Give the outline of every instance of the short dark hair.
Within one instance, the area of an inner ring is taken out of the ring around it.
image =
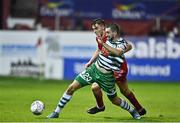
[[[116,32],[119,36],[121,32],[121,29],[118,24],[114,23],[112,23],[106,26],[108,27],[105,28],[110,28],[112,32]]]
[[[99,18],[95,19],[94,19],[91,24],[91,25],[95,25],[96,24],[105,26],[105,21],[103,19]]]

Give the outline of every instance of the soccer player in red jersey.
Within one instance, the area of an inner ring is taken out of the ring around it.
[[[119,88],[121,93],[129,100],[136,109],[140,115],[144,115],[146,114],[146,110],[140,104],[133,93],[128,87],[127,76],[128,70],[126,62],[124,62],[121,66],[121,67],[120,71],[114,71],[114,76],[116,79],[116,84],[117,84]],[[108,51],[99,43],[98,42],[98,40],[101,39],[105,42],[107,41],[107,38],[105,30],[105,24],[104,20],[100,19],[95,19],[92,23],[92,28],[97,37],[96,38],[96,42],[97,40],[98,45],[98,47],[89,61],[85,66],[86,68],[90,66],[96,59],[97,58],[100,51],[104,53],[102,54],[108,55]],[[99,87],[97,83],[93,83],[92,86],[92,90],[94,95],[96,99],[97,105],[87,110],[87,112],[91,114],[95,114],[97,113],[105,110],[105,106],[103,101],[101,88]],[[127,47],[125,52],[127,52],[132,49],[132,48],[131,44],[128,43]]]

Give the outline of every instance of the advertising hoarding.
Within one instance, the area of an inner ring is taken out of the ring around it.
[[[42,74],[45,78],[64,79],[74,79],[74,77],[84,69],[84,65],[90,59],[97,47],[97,44],[95,40],[95,35],[91,32],[45,32],[18,32],[6,31],[4,32],[0,32],[0,75],[4,75],[37,76],[42,76]],[[130,42],[133,46],[133,50],[132,50],[125,54],[128,64],[129,71],[128,76],[128,80],[147,81],[180,81],[180,70],[179,72],[180,64],[180,38],[154,37],[126,37]]]

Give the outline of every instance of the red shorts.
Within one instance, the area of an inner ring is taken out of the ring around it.
[[[128,71],[127,64],[125,60],[124,62],[121,66],[120,71],[114,71],[114,76],[116,79],[116,81],[121,81],[122,82],[126,81],[126,79]]]

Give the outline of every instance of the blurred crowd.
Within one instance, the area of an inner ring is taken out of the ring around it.
[[[119,20],[104,20],[108,23],[114,22],[118,23],[121,27],[123,31],[122,34],[125,35],[134,35],[157,36],[165,36],[176,37],[180,36],[180,23],[168,23],[163,25],[157,26],[157,24],[152,21],[153,22],[144,22],[140,21],[138,24],[137,22],[133,24],[133,22],[126,22]],[[91,21],[93,20],[83,19],[79,17],[71,18],[61,17],[59,21],[60,21],[58,30],[71,31],[90,31],[91,29]],[[8,30],[57,30],[55,26],[55,22],[51,21],[52,22],[48,24],[48,22],[43,23],[38,17],[34,22],[32,27],[26,24],[20,23],[15,24],[12,28],[8,28]],[[142,27],[143,25],[144,27],[144,28]],[[45,19],[44,21],[46,21]]]
[[[59,18],[53,17],[43,17],[38,14],[40,10],[39,9],[36,0],[31,0],[30,4],[24,4],[28,1],[22,0],[2,0],[8,5],[6,6],[10,6],[8,10],[8,8],[1,8],[2,10],[7,11],[6,13],[7,19],[5,23],[3,16],[4,18],[3,11],[1,14],[1,18],[3,18],[3,21],[1,21],[1,29],[8,30],[57,30],[74,31],[74,30],[78,31],[91,30],[91,23],[92,19],[83,18],[79,12],[74,12],[74,15],[70,17],[62,16],[57,17]],[[179,17],[175,20],[171,20],[167,21],[161,19],[161,17],[156,17],[156,18],[149,20],[126,20],[116,19],[114,20],[110,19],[106,19],[104,20],[108,23],[114,22],[118,23],[121,27],[123,31],[122,34],[126,35],[153,36],[167,36],[176,37],[180,36],[180,26]],[[1,3],[1,6],[5,5],[3,4]],[[19,16],[17,20],[17,17],[14,16]],[[26,8],[26,10],[22,9]]]

